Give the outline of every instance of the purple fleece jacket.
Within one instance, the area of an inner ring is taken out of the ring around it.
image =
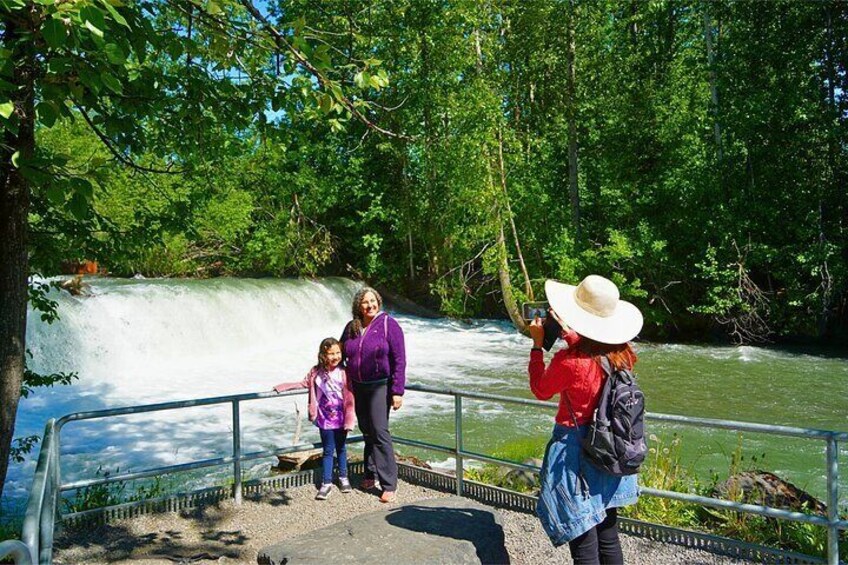
[[[348,377],[354,382],[371,382],[388,380],[393,395],[403,395],[405,390],[405,372],[406,366],[404,337],[403,332],[398,322],[383,312],[379,312],[360,336],[350,336],[350,329],[353,322],[348,322],[340,339]]]

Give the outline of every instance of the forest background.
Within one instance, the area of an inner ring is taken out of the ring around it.
[[[646,337],[668,340],[731,339],[738,342],[790,339],[840,340],[846,331],[846,168],[846,67],[848,63],[848,5],[842,2],[533,1],[529,2],[402,0],[387,2],[289,2],[270,8],[277,21],[301,32],[303,52],[337,70],[339,84],[353,88],[382,127],[399,135],[383,136],[320,98],[311,106],[296,99],[299,77],[290,74],[265,110],[235,127],[210,109],[202,116],[184,116],[188,136],[195,118],[198,140],[185,153],[135,153],[134,160],[150,169],[180,168],[179,174],[156,174],[115,159],[85,120],[64,118],[36,132],[40,152],[65,156],[66,181],[79,183],[72,191],[34,183],[30,215],[30,271],[57,274],[65,263],[93,259],[112,274],[174,277],[351,275],[371,281],[457,317],[510,316],[520,325],[517,307],[524,300],[542,299],[545,277],[574,282],[591,272],[609,275],[646,314]],[[169,22],[177,42],[168,64],[192,57],[191,21],[189,16]],[[252,75],[235,67],[229,71],[235,84],[251,85]],[[102,131],[121,136],[107,120]]]
[[[607,275],[647,314],[643,337],[669,341],[721,339],[740,343],[787,340],[845,343],[848,309],[846,223],[846,82],[848,78],[848,3],[838,1],[510,0],[273,1],[254,4],[249,0],[0,0],[0,492],[9,456],[30,449],[28,442],[11,449],[18,399],[36,387],[71,381],[72,375],[38,375],[26,369],[27,302],[48,322],[57,312],[37,274],[52,276],[81,261],[95,261],[111,275],[172,277],[345,275],[364,279],[457,317],[508,316],[521,328],[520,302],[541,297],[545,277],[575,282],[590,272]]]

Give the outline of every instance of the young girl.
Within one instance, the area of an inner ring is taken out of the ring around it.
[[[354,400],[350,384],[345,371],[340,365],[342,355],[339,343],[335,338],[325,338],[320,345],[318,355],[318,364],[311,369],[303,380],[299,382],[277,384],[274,388],[277,393],[298,388],[308,388],[309,418],[319,429],[323,450],[323,482],[316,496],[317,500],[326,500],[332,490],[333,461],[335,452],[338,460],[340,490],[344,493],[352,492],[348,476],[346,449],[346,440],[347,432],[353,429],[355,419]]]

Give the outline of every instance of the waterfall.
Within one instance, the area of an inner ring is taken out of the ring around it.
[[[59,320],[49,325],[30,312],[27,335],[31,367],[38,372],[76,372],[80,378],[73,385],[39,389],[20,403],[16,437],[41,433],[46,419],[80,411],[270,390],[278,382],[300,380],[316,362],[318,343],[327,336],[339,337],[350,316],[350,303],[359,283],[340,278],[313,280],[297,279],[129,280],[92,277],[81,297],[52,289],[50,297],[58,302]],[[63,481],[90,478],[100,472],[129,471],[231,454],[231,407],[224,405],[71,423],[62,434]],[[480,322],[469,325],[447,320],[426,320],[395,313],[406,333],[410,378],[420,383],[453,386],[486,385],[504,381],[505,373],[521,374],[523,361],[515,355],[525,343],[506,323]],[[243,450],[251,451],[288,445],[294,428],[294,399],[285,398],[242,403]],[[9,500],[23,498],[35,465],[35,452],[24,465],[11,465],[6,490]],[[422,395],[392,418],[425,412],[448,415],[453,406],[449,399]],[[499,407],[480,405],[481,412],[497,412]],[[305,440],[318,439],[309,425]]]

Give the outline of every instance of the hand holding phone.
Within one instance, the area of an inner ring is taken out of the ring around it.
[[[545,330],[543,326],[543,320],[540,318],[536,318],[529,324],[528,329],[530,335],[533,340],[535,348],[540,348],[544,345]]]

